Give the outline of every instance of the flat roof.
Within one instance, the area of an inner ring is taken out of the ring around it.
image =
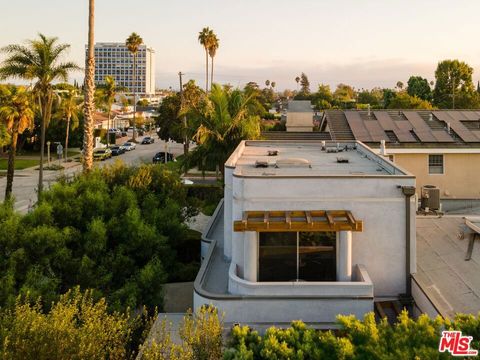
[[[376,154],[364,144],[354,141],[339,142],[325,141],[326,149],[322,149],[322,141],[294,141],[282,140],[280,141],[250,141],[242,142],[226,163],[226,167],[235,167],[234,176],[263,177],[299,177],[338,176],[342,177],[389,176],[414,176],[383,157]],[[265,167],[256,167],[256,162],[264,162]],[[277,151],[277,156],[269,156],[269,151]]]
[[[480,309],[480,242],[476,240],[471,259],[467,262],[465,258],[468,244],[468,237],[460,239],[458,235],[462,232],[462,227],[466,220],[461,216],[445,216],[441,218],[433,218],[417,217],[417,273],[413,276],[417,282],[442,316],[453,318],[456,313],[478,313]]]

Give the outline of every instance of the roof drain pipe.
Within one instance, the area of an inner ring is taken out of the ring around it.
[[[413,186],[401,186],[402,193],[404,194],[405,198],[406,219],[405,220],[406,242],[405,272],[406,280],[406,291],[402,302],[406,305],[412,305],[412,287],[411,289],[412,282],[410,270],[411,268],[411,220],[411,197],[415,195],[417,189]]]

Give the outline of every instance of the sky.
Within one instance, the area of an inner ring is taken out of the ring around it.
[[[320,82],[334,87],[339,83],[347,83],[357,88],[394,87],[397,81],[407,82],[410,75],[420,75],[432,81],[437,63],[444,59],[457,58],[466,62],[474,68],[474,81],[480,80],[480,43],[478,39],[478,15],[480,11],[480,0],[235,0],[172,0],[96,0],[95,42],[122,42],[134,31],[141,35],[145,43],[156,50],[156,82],[158,88],[178,88],[178,72],[182,71],[187,79],[195,79],[198,85],[204,86],[205,54],[197,39],[198,33],[205,26],[212,28],[221,41],[215,60],[215,81],[242,87],[247,81],[255,81],[262,85],[266,80],[275,81],[279,90],[297,88],[294,78],[304,71],[308,76],[313,91]],[[0,46],[24,41],[35,37],[38,32],[58,37],[62,43],[72,44],[67,59],[84,65],[84,50],[87,38],[88,0],[1,0]],[[82,82],[83,74],[79,71],[71,77]]]

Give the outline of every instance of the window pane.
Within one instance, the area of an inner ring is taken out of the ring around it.
[[[295,281],[297,278],[297,232],[280,232],[276,233],[262,232],[259,235],[259,281]]]
[[[432,174],[443,174],[444,163],[443,162],[443,155],[429,155],[429,173]]]
[[[336,232],[299,232],[299,280],[308,281],[336,281]]]

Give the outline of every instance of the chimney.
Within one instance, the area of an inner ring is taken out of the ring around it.
[[[380,155],[385,156],[387,156],[387,154],[385,140],[381,140],[380,145]]]
[[[372,116],[371,115],[371,108],[369,103],[368,105],[368,117]]]
[[[326,149],[326,142],[322,140],[321,143],[321,149],[324,150]]]
[[[433,113],[430,113],[429,116],[429,121],[433,121]]]
[[[450,135],[451,131],[451,127],[450,122],[447,122],[447,131]]]

